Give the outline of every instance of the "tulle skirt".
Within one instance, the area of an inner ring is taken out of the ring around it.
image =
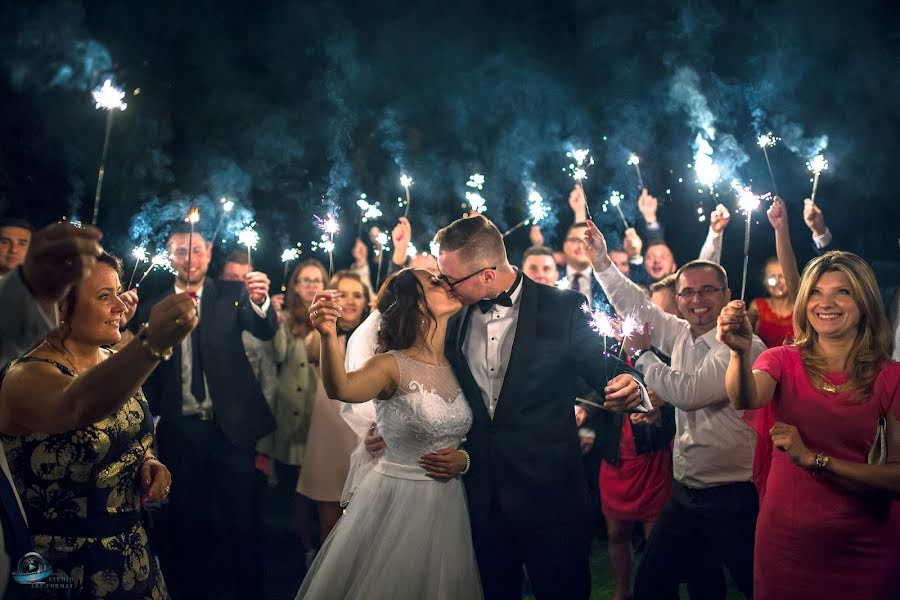
[[[323,545],[304,580],[296,598],[317,600],[321,599],[412,600],[424,599],[435,600],[481,599],[482,593],[472,542],[465,492],[460,479],[443,482],[428,479],[418,467],[379,462],[362,480],[344,514]]]

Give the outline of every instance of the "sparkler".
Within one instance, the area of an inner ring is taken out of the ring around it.
[[[222,211],[219,216],[212,238],[214,244],[224,220],[226,214],[230,213],[233,209],[235,205],[234,201],[228,199],[222,196],[220,203],[222,207]]]
[[[620,206],[622,198],[622,194],[617,191],[613,191],[610,196],[609,203],[616,208],[625,227],[627,230],[630,226],[628,223]]]
[[[565,153],[572,161],[568,166],[570,174],[576,182],[582,189],[585,199],[585,206],[588,219],[592,220],[583,183],[583,180],[587,179],[587,167],[593,165],[594,161],[590,154],[590,149],[576,149]]]
[[[485,180],[484,176],[478,173],[474,173],[465,184],[474,190],[465,192],[465,197],[470,209],[483,214],[486,210],[486,202],[480,193],[483,188]]]
[[[750,187],[743,186],[734,179],[731,184],[733,189],[738,195],[738,206],[740,210],[744,211],[747,217],[745,224],[744,253],[741,293],[740,299],[743,301],[745,298],[746,285],[749,257],[751,220],[753,211],[759,207],[761,200],[769,197],[769,193],[761,196],[753,193]]]
[[[591,318],[589,324],[592,330],[599,334],[603,341],[603,354],[606,358],[608,338],[615,336],[614,320],[602,310],[593,310],[586,301],[580,309]],[[563,283],[562,289],[567,289],[568,285],[565,285],[565,277],[556,283],[558,288]],[[606,360],[604,360],[604,377],[608,380]]]
[[[171,273],[176,273],[171,264],[171,260],[167,252],[164,250],[157,253],[153,258],[147,270],[143,273],[142,277],[134,287],[138,289],[140,285],[155,268],[161,268]]]
[[[407,174],[401,174],[400,181],[401,185],[405,190],[406,200],[406,204],[404,212],[404,217],[408,217],[409,209],[411,200],[409,188],[414,182]]]
[[[634,315],[628,315],[623,320],[619,332],[622,338],[620,349],[617,357],[621,360],[625,349],[625,340],[641,328],[641,324]]]
[[[199,222],[199,211],[196,206],[192,206],[186,219],[190,225],[190,229],[188,249],[187,276],[187,291],[190,291],[191,283],[190,278],[191,266],[193,251],[192,239],[193,237],[195,224]]]
[[[813,173],[813,184],[812,188],[811,201],[814,202],[819,179],[821,172],[828,169],[828,162],[822,154],[818,154],[807,163],[807,169]]]
[[[504,238],[523,226],[530,224],[536,224],[546,217],[550,211],[549,207],[545,204],[542,196],[533,188],[529,191],[528,198],[528,210],[530,216],[503,233]]]
[[[103,109],[107,111],[106,127],[95,193],[92,221],[92,225],[97,225],[99,213],[99,208],[105,169],[105,163],[107,158],[114,110],[124,111],[128,105],[122,101],[125,95],[124,91],[113,86],[110,80],[106,80],[101,87],[93,91],[92,95],[98,109]]]
[[[340,231],[340,226],[334,213],[330,211],[324,219],[314,215],[317,227],[328,236],[329,274],[329,278],[333,274],[334,266],[333,261],[334,241],[334,235]]]
[[[387,232],[380,231],[377,234],[374,241],[375,245],[375,249],[378,254],[376,281],[376,290],[380,289],[380,281],[382,273],[382,268],[384,255],[388,248],[389,237]]]
[[[136,246],[132,251],[132,255],[136,260],[136,262],[127,288],[128,290],[132,289],[132,284],[133,284],[137,269],[142,262],[146,262],[148,260],[148,256],[145,247],[141,246]]]
[[[634,166],[637,175],[638,181],[639,190],[643,190],[644,186],[640,169],[640,158],[635,153],[631,153],[629,159],[627,163],[629,165]]]
[[[287,280],[289,264],[299,258],[300,252],[298,248],[294,247],[283,250],[281,257],[281,260],[284,264],[284,269],[281,289],[282,293],[286,291],[286,286],[285,284]]]
[[[358,233],[357,237],[361,237],[363,224],[377,219],[383,216],[379,202],[370,203],[367,199],[367,195],[363,193],[357,201],[357,205],[361,211],[361,215],[359,223]]]
[[[771,132],[759,136],[757,142],[758,146],[762,149],[765,158],[772,182],[774,194],[778,197],[777,185],[776,185],[773,173],[767,152],[767,147],[773,147],[780,138],[775,137]]]
[[[709,189],[712,195],[715,183],[720,179],[720,168],[714,163],[712,158],[713,150],[709,143],[698,133],[696,138],[697,150],[694,157],[694,166],[697,182]]]
[[[238,243],[245,246],[247,250],[248,262],[252,271],[252,260],[251,251],[256,249],[260,239],[258,232],[253,228],[254,224],[248,225],[238,233]]]

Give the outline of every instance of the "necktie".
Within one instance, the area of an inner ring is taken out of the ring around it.
[[[580,285],[580,281],[583,276],[581,273],[575,273],[570,277],[569,288],[571,290],[579,292],[581,291]]]
[[[488,312],[496,305],[507,307],[512,307],[512,300],[511,296],[518,286],[522,278],[522,273],[518,272],[514,284],[506,291],[500,294],[495,298],[482,300],[478,302],[478,306],[483,314]]]
[[[0,507],[5,547],[10,557],[11,567],[14,567],[25,554],[33,550],[30,534],[15,497],[11,482],[4,472],[0,472]]]
[[[192,360],[191,373],[191,393],[199,404],[206,399],[204,377],[201,356],[200,331],[200,322],[191,333],[191,356]]]

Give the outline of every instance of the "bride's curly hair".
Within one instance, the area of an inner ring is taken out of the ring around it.
[[[393,350],[400,350],[412,347],[420,336],[424,336],[429,328],[429,323],[436,324],[437,320],[425,302],[425,290],[420,280],[416,277],[414,269],[406,268],[392,275],[384,284],[376,300],[376,306],[381,314],[381,323],[377,339],[378,343],[377,352],[381,353]]]

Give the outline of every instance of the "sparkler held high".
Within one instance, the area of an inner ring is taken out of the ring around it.
[[[407,174],[401,174],[400,181],[401,185],[405,190],[406,199],[406,203],[404,211],[404,217],[408,217],[411,199],[409,189],[414,182]]]
[[[637,175],[638,181],[638,189],[643,191],[644,185],[640,168],[640,160],[639,156],[632,152],[627,163],[629,165],[634,166]]]
[[[127,108],[127,104],[123,102],[125,91],[113,86],[111,80],[106,80],[101,87],[92,92],[92,96],[96,104],[96,109],[103,109],[107,111],[106,127],[95,193],[92,221],[92,225],[97,225],[99,214],[99,208],[105,169],[105,163],[107,158],[113,117],[113,111],[117,109],[123,111]]]
[[[757,143],[762,150],[766,161],[773,187],[773,191],[777,197],[778,195],[777,187],[767,152],[767,147],[773,147],[780,138],[775,137],[771,132],[758,136]]]
[[[137,246],[132,251],[132,255],[136,260],[134,268],[127,288],[128,290],[133,289],[132,286],[138,268],[141,263],[148,261],[148,255],[144,246]]]
[[[190,229],[188,249],[187,270],[187,279],[186,290],[190,292],[191,288],[190,274],[193,251],[192,243],[194,232],[195,224],[199,222],[199,211],[196,206],[192,206],[186,219],[190,225]]]
[[[248,225],[238,233],[238,242],[246,247],[247,251],[248,261],[251,271],[253,268],[251,251],[256,249],[260,239],[258,232],[253,228],[253,224]]]
[[[628,223],[620,206],[622,198],[622,194],[617,191],[613,191],[610,196],[609,203],[616,208],[625,227],[627,230],[630,226]]]
[[[288,248],[283,251],[281,256],[281,260],[284,264],[284,269],[281,288],[282,293],[286,291],[286,285],[288,273],[288,268],[290,263],[298,259],[301,251],[295,247]]]
[[[148,268],[143,274],[141,278],[135,286],[135,288],[139,288],[140,285],[155,268],[161,268],[169,272],[174,274],[175,272],[171,264],[171,260],[166,250],[163,250],[154,255]]]
[[[809,171],[813,173],[813,183],[811,196],[810,200],[814,203],[819,179],[821,172],[828,169],[829,164],[822,154],[818,154],[809,161],[806,165]]]
[[[568,171],[578,186],[580,186],[584,195],[586,212],[588,220],[592,219],[583,182],[587,177],[587,167],[593,165],[594,161],[589,149],[575,149],[566,153],[566,156],[572,160],[568,166]]]
[[[502,234],[504,238],[525,225],[532,224],[536,224],[546,217],[550,212],[549,207],[545,204],[542,196],[533,188],[529,191],[528,198],[528,210],[530,216],[517,224]]]
[[[317,228],[321,230],[324,234],[328,236],[328,240],[327,249],[329,257],[329,277],[333,274],[334,268],[333,260],[334,242],[334,237],[340,230],[340,225],[334,213],[330,211],[324,219],[314,215]]]
[[[753,193],[750,187],[743,186],[734,179],[731,184],[733,189],[738,195],[738,205],[739,209],[745,212],[747,218],[745,224],[744,252],[741,291],[740,300],[745,301],[746,282],[748,270],[750,243],[750,236],[751,222],[753,211],[759,208],[761,201],[770,197],[770,194],[761,195],[757,195]]]
[[[465,198],[470,209],[483,214],[486,210],[486,201],[480,193],[483,188],[485,178],[482,174],[476,173],[467,180],[466,186],[472,188],[473,191],[469,191],[465,192]]]

